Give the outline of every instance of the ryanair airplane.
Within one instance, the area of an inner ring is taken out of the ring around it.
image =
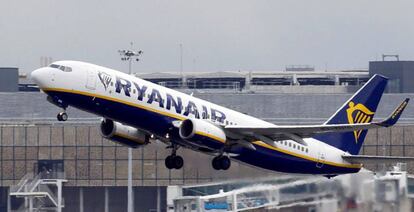
[[[100,127],[103,137],[131,148],[135,148],[147,145],[152,139],[157,139],[167,144],[172,154],[165,159],[165,164],[168,169],[180,169],[184,163],[183,158],[176,153],[180,146],[215,156],[211,163],[215,170],[228,170],[231,164],[230,158],[258,167],[279,172],[323,175],[329,177],[341,174],[358,172],[364,163],[387,163],[414,160],[414,157],[402,157],[358,155],[368,130],[372,128],[390,127],[397,122],[410,99],[405,99],[388,118],[380,122],[373,122],[373,118],[387,82],[387,78],[376,74],[322,125],[307,125],[279,126],[162,86],[144,80],[115,70],[83,62],[73,61],[58,61],[32,72],[31,77],[40,88],[48,95],[47,100],[63,109],[57,116],[58,121],[67,121],[66,107],[71,106],[103,117]]]

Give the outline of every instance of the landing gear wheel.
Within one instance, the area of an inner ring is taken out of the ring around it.
[[[65,112],[61,112],[57,114],[57,120],[60,121],[67,121],[68,117],[67,113]]]
[[[183,167],[184,163],[184,161],[182,157],[180,156],[175,156],[173,159],[174,168],[177,169],[181,169]]]
[[[216,156],[218,157],[214,157],[212,161],[212,165],[215,170],[220,170],[221,168],[220,163],[220,159],[219,161],[220,157],[221,156]]]
[[[231,161],[230,161],[229,157],[225,156],[217,156],[216,158],[215,156],[212,162],[212,165],[215,170],[227,170],[229,169],[231,165]]]
[[[173,155],[169,155],[165,160],[165,166],[169,169],[181,169],[183,166],[184,165],[184,161],[182,157],[181,156]]]
[[[175,156],[169,155],[171,156],[166,157],[165,162],[165,166],[169,169],[173,169],[174,167],[173,161],[174,157]]]
[[[227,170],[229,169],[231,165],[231,161],[230,161],[229,157],[225,156],[222,156],[220,160],[220,165],[222,170]]]

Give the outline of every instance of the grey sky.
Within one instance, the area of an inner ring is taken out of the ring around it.
[[[0,0],[0,66],[16,66],[26,73],[40,66],[40,56],[50,56],[55,60],[70,59],[90,62],[118,69],[125,70],[127,65],[121,62],[117,53],[118,48],[129,48],[129,42],[133,41],[136,47],[144,51],[141,62],[133,66],[136,71],[150,72],[155,71],[179,71],[179,44],[182,43],[184,48],[184,71],[261,70],[282,70],[287,64],[308,64],[324,70],[326,65],[330,70],[342,69],[367,68],[369,60],[379,59],[382,53],[399,53],[402,59],[414,59],[414,11],[414,1],[410,0],[377,1],[357,0],[338,1],[334,0],[288,0],[284,1],[270,0],[233,0],[229,1],[217,0],[200,1],[196,0],[107,1],[103,0],[79,0],[61,1],[57,0],[13,1]]]

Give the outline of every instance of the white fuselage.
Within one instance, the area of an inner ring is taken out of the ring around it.
[[[271,127],[276,125],[257,118],[232,110],[207,101],[150,82],[115,70],[83,62],[71,61],[61,61],[53,64],[70,67],[71,71],[48,67],[42,68],[33,72],[32,76],[41,89],[49,95],[53,95],[57,97],[61,94],[72,94],[69,104],[97,115],[114,119],[119,122],[130,125],[135,122],[125,120],[106,114],[104,110],[98,110],[94,111],[93,107],[82,108],[82,103],[72,105],[71,101],[75,101],[73,95],[88,96],[93,105],[95,98],[106,100],[95,104],[121,104],[144,112],[166,117],[170,120],[202,119],[220,126],[230,125]],[[272,146],[260,141],[253,142],[259,148],[255,154],[270,155],[269,151],[275,151],[275,154],[280,154],[275,160],[275,167],[281,162],[285,163],[291,160],[297,163],[303,160],[308,166],[312,164],[317,167],[292,168],[294,173],[307,173],[308,168],[313,175],[320,169],[322,174],[329,174],[329,171],[321,171],[327,166],[331,166],[333,171],[335,167],[343,169],[349,168],[351,173],[359,170],[360,165],[351,164],[343,160],[341,156],[348,153],[312,138],[305,138],[307,147],[292,140],[278,141]],[[145,129],[145,124],[133,126],[160,136],[164,136],[152,131],[152,128]],[[256,166],[261,163],[246,159],[234,157],[236,159]],[[172,103],[177,103],[177,99],[181,99],[182,106],[181,111]],[[262,168],[271,169],[272,166],[268,160]],[[274,168],[275,171],[289,172],[288,167],[282,169]],[[253,154],[252,150],[243,150],[249,154]],[[140,120],[145,123],[152,120]],[[337,171],[342,174],[347,171]],[[257,156],[250,155],[249,158]]]

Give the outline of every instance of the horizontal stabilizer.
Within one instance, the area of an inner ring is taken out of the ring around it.
[[[342,158],[347,161],[351,163],[360,163],[365,164],[369,163],[373,164],[384,163],[391,163],[406,162],[410,162],[414,161],[414,157],[410,157],[392,156],[381,156],[361,155],[343,155]]]

